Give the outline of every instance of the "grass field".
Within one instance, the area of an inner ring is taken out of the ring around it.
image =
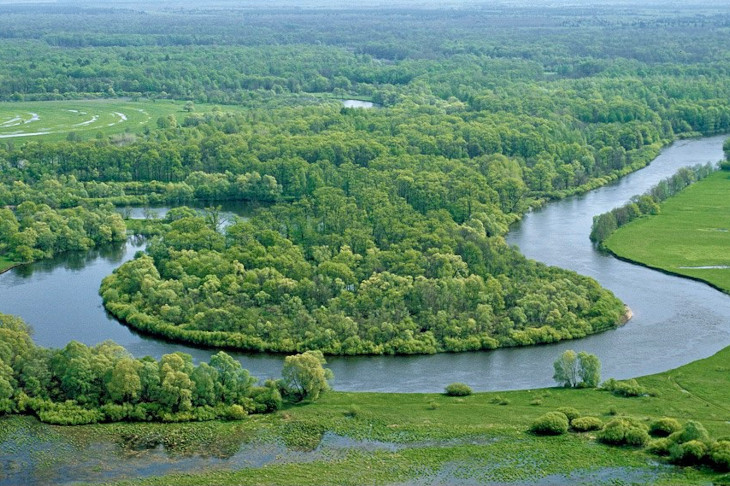
[[[663,203],[659,215],[637,219],[612,234],[605,242],[605,246],[618,256],[656,268],[705,281],[730,294],[730,196],[730,172],[720,171],[693,185]]]
[[[28,139],[65,140],[70,132],[75,132],[82,139],[92,138],[99,132],[108,135],[129,131],[134,133],[149,125],[154,128],[159,117],[174,114],[180,122],[188,114],[184,109],[185,102],[161,100],[127,101],[116,99],[102,99],[98,100],[27,102],[10,102],[0,103],[0,142],[4,139],[19,140]],[[214,105],[195,104],[195,112],[210,112]],[[240,109],[232,106],[225,106],[225,112]]]
[[[699,420],[715,438],[730,436],[730,347],[712,357],[660,374],[638,379],[654,396],[624,398],[594,389],[546,389],[527,391],[482,393],[460,398],[434,394],[328,393],[317,403],[293,407],[269,416],[253,416],[241,422],[186,424],[118,424],[69,427],[48,426],[26,417],[6,418],[0,428],[0,457],[9,458],[16,469],[36,453],[38,479],[54,482],[64,479],[58,471],[74,474],[74,461],[81,461],[85,480],[110,482],[144,473],[149,477],[129,481],[134,484],[314,484],[593,484],[711,484],[724,476],[704,469],[674,467],[638,449],[605,446],[594,441],[594,433],[572,433],[557,437],[537,437],[526,432],[534,418],[562,406],[574,407],[583,414],[600,417],[605,423],[616,416],[625,415],[648,421],[665,416]],[[87,464],[104,463],[95,471]],[[119,477],[117,469],[132,471]]]

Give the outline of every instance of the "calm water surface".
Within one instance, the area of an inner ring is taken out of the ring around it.
[[[565,349],[585,350],[597,354],[603,362],[603,377],[625,378],[663,371],[710,355],[730,344],[730,297],[697,282],[670,276],[617,260],[596,251],[588,239],[592,217],[619,205],[685,166],[721,160],[723,136],[679,142],[668,148],[648,167],[626,177],[616,183],[580,196],[553,203],[526,216],[509,234],[507,239],[529,257],[591,276],[612,291],[632,308],[635,317],[624,327],[580,340],[539,347],[494,350],[489,352],[407,357],[376,357],[330,358],[329,363],[335,374],[334,388],[345,391],[435,392],[454,381],[466,382],[478,390],[522,389],[552,385],[552,361]],[[178,350],[192,354],[197,359],[207,359],[214,351],[174,344],[141,335],[128,329],[106,314],[98,293],[101,280],[143,247],[141,242],[130,241],[120,247],[70,255],[17,268],[0,276],[0,312],[20,315],[35,328],[35,341],[42,346],[61,347],[73,339],[92,345],[109,338],[124,346],[136,356],[156,356]],[[258,378],[279,376],[284,358],[277,355],[233,354]]]

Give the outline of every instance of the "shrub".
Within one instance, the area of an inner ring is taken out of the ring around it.
[[[646,449],[651,453],[661,456],[667,456],[670,452],[670,448],[673,444],[673,442],[667,438],[661,438],[650,441]]]
[[[227,407],[226,412],[226,418],[229,420],[240,420],[244,419],[247,415],[246,411],[240,404],[234,404]]]
[[[614,379],[610,379],[602,384],[601,388],[611,392],[617,396],[630,397],[642,396],[648,394],[648,392],[646,388],[642,386],[634,379],[623,381],[618,381]]]
[[[268,413],[273,412],[281,408],[283,400],[280,392],[275,382],[270,379],[264,387],[252,387],[251,392],[253,402],[253,411],[256,413]]]
[[[489,401],[493,404],[502,405],[509,405],[511,402],[507,399],[499,395],[498,395],[493,398]]]
[[[675,444],[670,447],[670,461],[678,464],[689,465],[696,465],[702,463],[707,453],[707,446],[702,442],[698,440],[692,440],[681,444]]]
[[[548,412],[535,420],[530,428],[531,432],[538,435],[560,435],[566,433],[568,429],[569,423],[567,416],[565,414],[558,412]]]
[[[634,419],[628,418],[617,418],[609,422],[598,435],[598,441],[612,445],[624,445],[641,446],[645,444],[649,441],[649,437],[644,425]]]
[[[561,407],[556,410],[556,411],[565,414],[571,424],[574,419],[581,417],[579,416],[581,416],[580,412],[576,409],[572,407]]]
[[[720,471],[730,471],[730,441],[721,440],[713,444],[710,448],[708,455],[713,466]]]
[[[648,432],[644,428],[632,427],[626,431],[625,439],[625,443],[628,445],[638,447],[642,447],[648,443],[650,439]]]
[[[603,426],[602,420],[596,417],[587,416],[585,417],[580,417],[576,418],[571,421],[571,427],[575,430],[579,432],[584,432],[589,431],[600,430]]]
[[[428,409],[433,410],[435,410],[439,408],[440,406],[437,402],[432,400],[428,404]]]
[[[360,408],[357,405],[351,404],[348,408],[343,414],[347,417],[354,418],[358,416],[361,412]]]
[[[681,430],[670,435],[670,439],[677,443],[683,443],[696,440],[705,442],[709,440],[709,435],[707,431],[701,423],[694,421],[688,421]]]
[[[653,422],[650,426],[649,432],[652,436],[659,437],[666,437],[675,432],[681,429],[681,425],[676,419],[664,417]]]
[[[445,394],[449,396],[467,396],[472,394],[472,389],[467,385],[463,383],[457,383],[453,383],[448,385],[445,389]]]

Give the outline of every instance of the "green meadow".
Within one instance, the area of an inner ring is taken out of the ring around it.
[[[613,233],[604,243],[609,250],[620,257],[669,272],[705,281],[729,294],[730,291],[730,200],[727,196],[730,189],[730,174],[725,171],[720,171],[694,184],[662,204],[660,214],[635,220]]]
[[[34,140],[41,139],[51,141],[65,140],[73,132],[78,139],[90,139],[101,133],[106,136],[125,132],[137,133],[147,126],[156,128],[157,118],[173,115],[181,122],[187,114],[184,101],[158,100],[128,101],[117,99],[99,99],[97,100],[22,102],[0,102],[0,140]],[[215,105],[209,104],[194,104],[194,111],[203,113],[211,111]],[[235,107],[227,106],[225,111],[236,111]]]

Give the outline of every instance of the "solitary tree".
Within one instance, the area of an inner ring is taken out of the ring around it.
[[[571,387],[582,386],[593,387],[597,386],[600,380],[600,374],[601,364],[597,356],[584,352],[576,353],[572,350],[565,350],[554,363],[554,380],[566,387]]]
[[[292,396],[301,401],[307,399],[316,400],[322,392],[329,389],[329,382],[333,377],[332,371],[323,367],[326,362],[321,351],[308,351],[304,353],[286,357],[282,373],[282,379],[285,390]]]

